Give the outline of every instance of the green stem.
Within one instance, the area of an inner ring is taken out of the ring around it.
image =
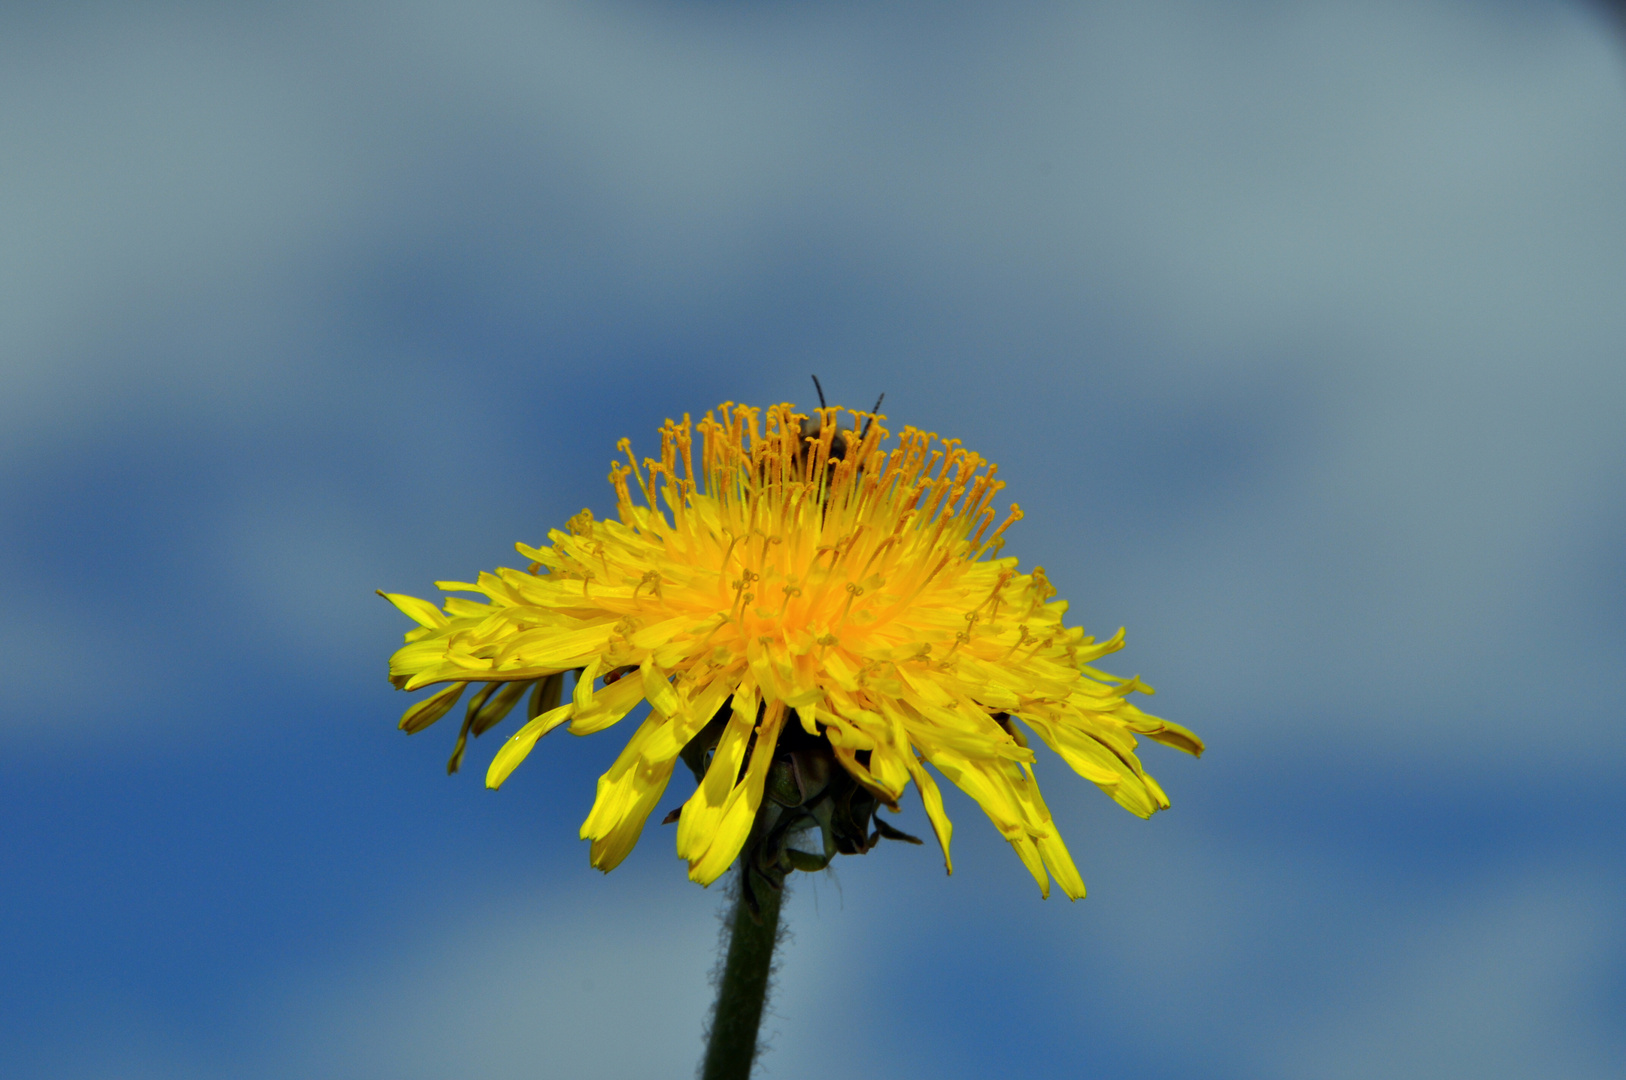
[[[777,937],[782,890],[765,887],[755,891],[758,909],[754,917],[749,899],[753,888],[747,874],[750,860],[742,854],[729,943],[701,1076],[703,1080],[748,1080],[757,1051],[759,1027],[766,1000],[773,952]]]

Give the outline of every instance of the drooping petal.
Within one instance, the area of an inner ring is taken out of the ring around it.
[[[710,843],[702,854],[690,861],[690,878],[699,884],[709,885],[731,865],[749,835],[761,804],[768,769],[773,757],[778,735],[787,711],[782,703],[770,705],[758,732],[746,774],[728,795]]]
[[[674,768],[674,761],[668,761],[637,769],[633,800],[611,830],[604,835],[593,840],[590,856],[591,865],[607,873],[618,865],[634,847],[649,816],[665,790]]]
[[[711,848],[755,726],[758,700],[754,685],[747,680],[736,689],[732,713],[704,776],[691,798],[685,803],[678,822],[677,853],[693,865]]]
[[[607,872],[622,861],[636,842],[648,817],[664,791],[673,770],[674,759],[651,760],[647,751],[666,722],[659,714],[652,712],[599,782],[595,803],[580,831],[581,838],[593,841],[591,856],[592,866]]]
[[[951,875],[953,870],[950,852],[950,843],[953,828],[951,820],[947,817],[940,792],[934,780],[919,760],[912,760],[910,766],[911,775],[921,795],[923,804],[943,854],[946,872]]]
[[[508,739],[499,750],[488,769],[486,784],[489,789],[498,789],[508,776],[529,753],[539,739],[553,729],[569,720],[575,711],[575,703],[567,703],[533,719]]]
[[[466,688],[467,683],[456,683],[423,700],[416,703],[405,712],[399,722],[399,728],[409,734],[423,730],[443,717],[457,702]]]

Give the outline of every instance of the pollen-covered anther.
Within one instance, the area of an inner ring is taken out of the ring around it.
[[[652,595],[656,597],[661,596],[661,575],[659,571],[651,569],[645,572],[634,589],[633,594],[635,598],[641,590],[648,588]]]

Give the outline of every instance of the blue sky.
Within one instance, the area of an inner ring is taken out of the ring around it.
[[[373,590],[416,593],[506,562],[583,506],[608,510],[607,465],[622,435],[647,453],[662,419],[729,401],[807,403],[815,370],[833,398],[957,438],[994,460],[1027,513],[1008,550],[1048,571],[1090,632],[1130,631],[1115,668],[1157,686],[1156,709],[1209,740],[1203,761],[1146,747],[1174,809],[1142,823],[1046,756],[1039,776],[1091,891],[1083,902],[1044,901],[990,823],[955,793],[955,876],[930,851],[893,845],[796,884],[766,1063],[772,1077],[1013,1074],[1247,1078],[1619,1076],[1625,1064],[1626,726],[1626,40],[1589,6],[1558,3],[1085,4],[970,6],[476,3],[7,6],[0,26],[0,556],[8,570],[0,639],[17,672],[0,713],[0,1044],[19,1075],[47,1077],[450,1077],[687,1075],[698,1056],[722,896],[690,885],[660,828],[611,876],[592,871],[575,832],[623,734],[545,742],[497,795],[479,784],[490,745],[448,780],[449,731],[402,736],[383,665],[405,622]]]

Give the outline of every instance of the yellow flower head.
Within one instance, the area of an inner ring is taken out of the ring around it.
[[[483,601],[450,597],[442,610],[408,595],[387,597],[419,624],[390,662],[392,682],[408,690],[448,682],[450,686],[409,709],[400,726],[419,731],[450,710],[469,682],[484,685],[469,707],[451,768],[456,769],[467,734],[485,731],[531,689],[530,720],[499,749],[486,780],[496,789],[546,732],[566,723],[576,735],[607,729],[647,699],[650,712],[604,777],[580,835],[592,841],[591,863],[607,872],[630,852],[686,746],[704,729],[714,732],[708,767],[678,819],[677,848],[697,883],[712,883],[739,855],[761,807],[777,748],[815,738],[864,794],[892,808],[912,779],[948,862],[951,827],[928,763],[980,803],[1048,895],[1049,871],[1070,898],[1085,888],[1039,793],[1022,724],[1129,811],[1145,817],[1169,803],[1134,755],[1137,733],[1197,755],[1203,745],[1190,731],[1139,711],[1127,696],[1152,690],[1137,679],[1116,679],[1088,665],[1122,646],[1123,631],[1103,642],[1062,624],[1066,609],[1040,568],[1022,574],[1014,558],[1000,558],[1005,532],[1022,514],[1015,505],[997,526],[995,467],[951,441],[907,427],[892,450],[878,414],[854,412],[847,428],[833,407],[806,418],[783,404],[765,411],[728,403],[696,424],[666,422],[659,457],[613,464],[618,519],[601,521],[585,510],[540,548],[517,544],[530,568],[482,573],[476,583],[438,582],[442,591],[481,593]],[[564,671],[578,670],[571,698],[561,701]]]

